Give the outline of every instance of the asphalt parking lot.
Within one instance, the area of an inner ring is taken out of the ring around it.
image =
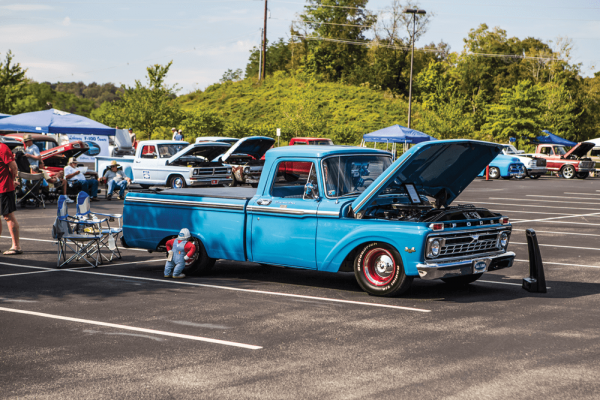
[[[362,292],[351,273],[332,274],[219,261],[211,275],[178,281],[162,279],[165,255],[126,248],[122,259],[93,270],[82,263],[63,270],[55,270],[56,248],[50,235],[56,208],[18,210],[24,255],[0,257],[0,398],[243,398],[280,399],[291,398],[362,399],[366,398],[471,399],[541,398],[554,399],[597,399],[600,395],[600,179],[573,180],[545,177],[537,180],[475,180],[455,203],[470,203],[509,215],[514,227],[509,249],[517,253],[517,261],[512,268],[489,273],[471,285],[455,289],[441,282],[416,280],[408,293],[399,298],[377,298]],[[529,270],[525,231],[528,227],[536,230],[545,267],[547,294],[531,294],[520,287]],[[123,203],[103,201],[93,204],[93,210],[119,212]],[[0,249],[9,249],[10,239],[4,223]]]

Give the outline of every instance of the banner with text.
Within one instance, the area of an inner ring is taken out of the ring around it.
[[[72,134],[68,134],[69,140],[70,142],[79,141],[85,141],[89,148],[87,152],[78,157],[77,161],[84,162],[95,162],[95,156],[109,156],[109,136],[92,135]]]

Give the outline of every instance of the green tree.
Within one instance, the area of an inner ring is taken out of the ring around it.
[[[530,80],[525,80],[520,82],[512,88],[508,89],[501,89],[501,96],[498,104],[492,104],[488,107],[486,121],[482,128],[483,133],[490,135],[495,140],[501,142],[508,142],[510,137],[516,137],[517,143],[521,141],[527,142],[539,135],[542,127],[543,101],[543,88],[538,85],[533,84]]]
[[[10,49],[7,53],[4,62],[0,61],[0,112],[11,114],[15,113],[14,105],[21,96],[22,98],[22,90],[26,82],[25,74],[27,70],[22,68],[19,63],[13,63],[14,56]]]
[[[300,19],[311,31],[310,36],[316,40],[305,41],[308,51],[314,57],[305,57],[305,68],[318,74],[328,81],[344,80],[356,66],[363,62],[367,51],[365,46],[343,43],[348,41],[368,43],[365,33],[375,21],[376,17],[367,12],[365,8],[368,0],[307,0],[304,13],[300,15]]]
[[[113,102],[106,102],[92,112],[92,118],[110,126],[132,126],[138,134],[138,139],[165,138],[168,134],[170,126],[179,124],[183,117],[181,110],[175,99],[178,90],[176,86],[169,86],[165,84],[165,79],[173,61],[165,65],[156,64],[147,68],[147,84],[143,85],[138,79],[133,87],[122,86],[123,92],[120,100]]]
[[[183,118],[180,124],[186,135],[194,137],[203,136],[222,136],[225,128],[225,123],[222,117],[213,111],[198,107],[197,107],[188,111],[183,111]]]
[[[291,47],[283,38],[279,38],[277,41],[271,44],[267,41],[266,54],[266,65],[265,69],[266,75],[270,75],[278,71],[287,71],[291,69],[291,65],[290,64],[292,55],[291,52],[292,51]],[[260,55],[260,50],[258,47],[254,47],[250,52],[249,60],[245,70],[245,78],[258,78]]]
[[[229,69],[225,72],[220,80],[221,84],[222,83],[234,81],[238,81],[242,79],[242,74],[243,74],[242,70],[238,68],[238,69],[235,70]]]

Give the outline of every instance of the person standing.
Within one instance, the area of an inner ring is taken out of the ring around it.
[[[177,131],[173,138],[173,140],[180,141],[184,140],[183,139],[183,134],[181,129],[178,131]]]
[[[137,149],[137,141],[136,134],[134,133],[132,128],[129,128],[128,131],[133,148]]]
[[[0,206],[1,212],[7,224],[12,240],[12,244],[11,248],[3,253],[5,255],[13,255],[22,254],[19,238],[19,226],[14,214],[16,210],[16,202],[14,182],[18,171],[14,156],[9,147],[0,142]],[[0,224],[0,235],[3,227]]]
[[[28,134],[23,137],[23,142],[25,147],[24,154],[27,157],[30,164],[30,169],[34,167],[39,167],[39,164],[42,158],[38,146],[33,143],[33,139],[31,135]]]
[[[175,138],[178,133],[177,129],[174,127],[171,129],[172,133],[172,140],[176,140]]]
[[[86,179],[83,173],[80,172],[77,168],[77,161],[72,156],[68,161],[68,165],[64,169],[64,178],[68,181],[73,182],[77,182],[81,184],[82,190],[86,192],[90,197],[90,201],[98,201],[97,197],[98,191],[98,181],[95,179]]]

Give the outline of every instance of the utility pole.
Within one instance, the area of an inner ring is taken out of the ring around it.
[[[262,72],[261,72],[263,81],[265,79],[266,54],[266,48],[267,26],[267,11],[268,13],[267,4],[267,0],[265,0],[264,17],[263,39],[262,42]]]
[[[413,30],[412,41],[411,64],[410,72],[409,89],[409,97],[408,120],[408,128],[411,129],[411,113],[412,91],[413,64],[414,54],[415,31],[416,21],[416,14],[426,14],[426,11],[421,9],[407,9],[403,11],[406,13],[413,14]]]
[[[263,30],[262,28],[260,29],[261,33],[261,42],[259,52],[259,60],[258,69],[259,67],[258,76],[258,81],[260,81],[262,77],[262,42]]]

